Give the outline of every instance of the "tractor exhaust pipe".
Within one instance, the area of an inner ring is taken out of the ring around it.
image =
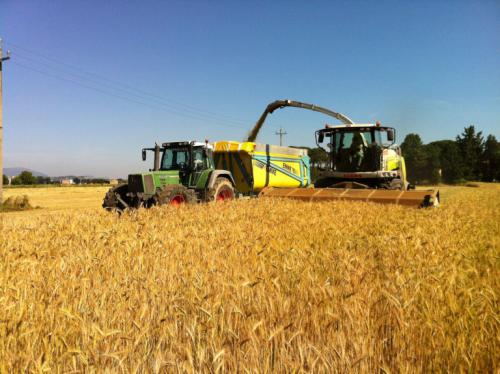
[[[157,144],[155,144],[154,151],[154,171],[159,171],[160,169],[160,146]]]

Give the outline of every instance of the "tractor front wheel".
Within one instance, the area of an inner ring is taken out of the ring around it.
[[[108,211],[114,212],[121,213],[126,209],[130,208],[130,201],[126,195],[128,191],[128,184],[120,184],[120,185],[110,188],[106,194],[103,201],[102,207]]]
[[[166,205],[164,204],[176,205],[185,204],[183,203],[191,204],[196,202],[196,195],[194,191],[187,188],[181,185],[169,185],[171,186],[166,186],[157,192],[153,197],[153,201],[154,205]]]
[[[217,178],[213,187],[209,190],[208,197],[208,201],[214,201],[218,202],[222,201],[233,200],[235,197],[235,193],[234,188],[232,184],[228,179],[221,177]]]

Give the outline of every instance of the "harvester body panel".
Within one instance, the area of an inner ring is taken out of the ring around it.
[[[310,185],[310,160],[305,149],[294,148],[249,142],[219,141],[214,144],[214,159],[216,168],[230,171],[234,178],[237,191],[244,194],[258,193],[267,186],[283,188],[290,187],[306,187]]]

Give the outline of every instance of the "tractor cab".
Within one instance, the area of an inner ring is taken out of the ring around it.
[[[169,142],[163,143],[161,147],[157,145],[153,148],[143,148],[142,153],[143,162],[146,160],[146,151],[154,151],[154,168],[149,171],[156,172],[165,179],[167,177],[174,178],[176,175],[183,186],[189,187],[195,187],[201,176],[214,169],[213,152],[213,147],[207,142],[204,143],[195,141],[186,142]]]

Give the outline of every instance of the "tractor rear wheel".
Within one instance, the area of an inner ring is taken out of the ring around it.
[[[208,201],[214,201],[218,202],[221,201],[233,200],[235,197],[235,193],[234,188],[231,182],[226,178],[220,177],[216,179],[213,187],[208,192]]]
[[[188,204],[192,204],[196,202],[196,195],[194,191],[185,187],[181,185],[170,185],[164,187],[156,193],[153,197],[153,201],[154,205],[166,205],[164,204],[178,205],[186,203]]]
[[[103,201],[102,207],[108,211],[122,213],[125,209],[129,208],[130,201],[126,195],[128,191],[128,184],[120,184],[120,185],[110,188],[106,194]]]

